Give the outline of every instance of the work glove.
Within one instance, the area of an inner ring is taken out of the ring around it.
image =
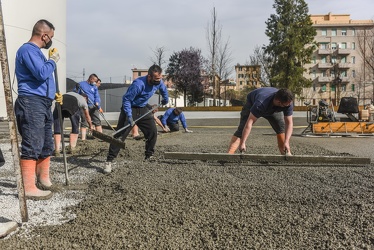
[[[61,93],[56,93],[55,96],[55,101],[58,103],[62,106],[63,104],[63,97]]]
[[[56,63],[59,61],[60,57],[60,56],[57,49],[55,48],[53,48],[49,50],[49,59],[54,61]]]
[[[194,131],[190,130],[187,130],[189,129],[185,128],[185,132],[188,133],[192,133]]]
[[[163,99],[161,102],[162,105],[165,105],[169,102],[167,100]]]
[[[131,127],[134,127],[136,125],[135,122],[134,122],[132,117],[128,117],[128,120]]]
[[[170,130],[168,126],[166,125],[164,125],[164,132],[170,132]]]

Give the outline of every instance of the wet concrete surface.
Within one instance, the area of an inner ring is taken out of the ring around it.
[[[225,153],[231,136],[239,119],[186,120],[193,133],[160,134],[156,147],[156,162],[144,162],[144,141],[127,140],[127,148],[121,151],[111,174],[104,175],[102,170],[109,145],[96,139],[80,142],[77,154],[68,158],[70,166],[75,166],[70,175],[89,174],[88,180],[73,182],[71,186],[79,186],[84,192],[84,199],[77,205],[65,209],[76,215],[74,219],[60,225],[34,227],[27,238],[20,232],[0,241],[0,249],[284,249],[374,249],[374,165],[342,165],[280,164],[276,162],[249,162],[235,163],[167,160],[163,158],[163,152],[204,152]],[[294,155],[322,155],[370,157],[373,163],[374,138],[309,138],[298,136],[305,127],[305,118],[299,118],[294,120],[296,128],[290,144]],[[259,120],[247,142],[248,154],[278,154],[275,136],[265,120]],[[54,182],[62,181],[61,158],[53,158]],[[70,189],[63,186],[59,193],[69,195]]]

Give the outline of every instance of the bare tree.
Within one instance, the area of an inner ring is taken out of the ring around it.
[[[153,55],[154,56],[150,57],[150,62],[151,60],[152,64],[155,64],[163,68],[163,64],[164,64],[167,62],[163,59],[165,58],[165,54],[166,50],[164,46],[160,47],[156,46],[156,48],[154,49],[151,48]]]
[[[233,60],[232,56],[232,52],[230,49],[230,40],[229,37],[225,43],[221,45],[223,46],[219,46],[218,57],[217,73],[222,80],[228,79],[231,74],[233,70],[233,66],[231,64]]]
[[[261,67],[260,77],[262,85],[267,86],[271,86],[270,80],[269,80],[271,76],[271,72],[270,72],[272,64],[272,60],[269,55],[266,54],[264,48],[261,47],[257,45],[254,50],[252,55],[249,56],[250,61],[249,62],[250,65],[260,65]]]
[[[368,28],[366,27],[361,30],[357,32],[358,48],[360,54],[363,61],[363,70],[362,74],[363,86],[363,100],[364,104],[366,104],[365,101],[366,96],[365,89],[365,85],[368,81],[368,78],[372,83],[372,89],[373,87],[372,94],[372,100],[374,100],[374,28]]]
[[[212,17],[211,22],[207,27],[207,39],[209,48],[209,52],[210,70],[210,74],[209,74],[212,82],[213,88],[213,106],[216,106],[215,103],[216,98],[218,98],[219,92],[219,84],[216,80],[217,68],[218,50],[221,39],[221,34],[222,26],[218,23],[217,18],[217,14],[215,9],[214,7],[212,12],[211,19]]]

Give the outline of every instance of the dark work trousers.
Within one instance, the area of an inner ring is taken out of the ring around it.
[[[154,119],[153,115],[151,112],[140,120],[136,122],[136,124],[142,132],[146,140],[145,145],[145,155],[150,156],[154,154],[154,149],[157,139],[157,128]],[[149,108],[145,107],[132,107],[132,114],[134,121],[149,111]],[[115,158],[116,158],[120,150],[120,148],[113,144],[110,144],[109,151],[107,157],[107,161],[111,162]],[[128,118],[123,109],[121,107],[121,110],[116,129],[118,130],[122,128],[128,124]],[[121,135],[121,141],[125,141],[132,128],[131,126],[125,129]]]
[[[48,98],[39,96],[18,96],[15,103],[14,109],[17,122],[18,131],[22,137],[21,146],[21,159],[32,159],[37,160],[46,158],[51,155],[54,149],[53,137],[52,136],[52,128],[53,120],[51,108],[52,104],[52,100]]]
[[[285,124],[283,112],[277,112],[267,116],[264,116],[265,119],[267,119],[273,129],[276,133],[277,134],[285,133]],[[234,134],[234,136],[241,138],[242,137],[242,133],[250,114],[250,110],[252,106],[247,102],[243,107],[241,112],[240,115],[240,122],[237,130]]]
[[[81,112],[79,108],[73,115],[70,115],[67,111],[62,111],[62,118],[69,118],[71,122],[72,126],[72,134],[79,134],[79,121],[81,116]],[[54,134],[61,134],[61,129],[60,122],[59,120],[57,106],[53,112],[54,126]]]

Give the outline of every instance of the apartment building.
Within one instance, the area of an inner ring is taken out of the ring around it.
[[[261,66],[259,65],[243,65],[237,64],[236,66],[235,64],[236,80],[236,90],[241,91],[239,90],[243,90],[244,86],[252,86],[256,88],[260,88],[261,87],[260,78],[260,74]]]
[[[303,90],[302,96],[306,98],[301,101],[309,101],[313,104],[317,104],[319,100],[324,99],[336,105],[338,105],[342,97],[348,96],[357,98],[360,105],[369,103],[373,95],[373,72],[367,68],[364,69],[365,64],[359,50],[358,44],[362,36],[363,32],[374,28],[373,20],[351,20],[349,14],[335,14],[329,13],[326,15],[311,15],[312,22],[317,32],[315,39],[317,43],[318,47],[313,53],[311,63],[304,66],[308,69],[304,76],[313,81],[313,87]]]

